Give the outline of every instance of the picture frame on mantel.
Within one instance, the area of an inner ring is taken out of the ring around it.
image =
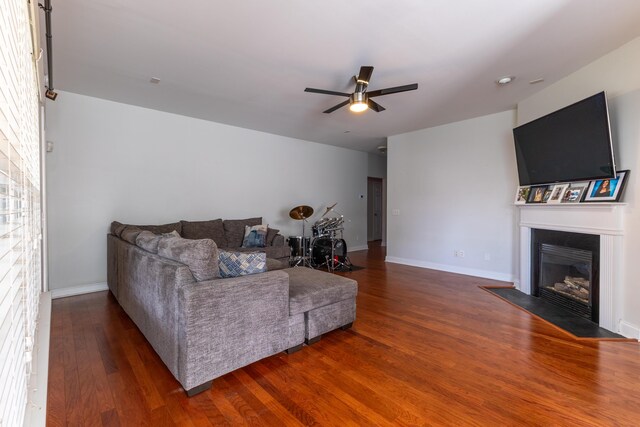
[[[519,186],[516,192],[515,200],[514,204],[524,204],[527,202],[531,187],[529,186]]]
[[[551,194],[547,202],[549,204],[560,204],[569,186],[569,184],[557,184],[552,187]]]
[[[629,170],[625,170],[621,171],[618,171],[615,179],[608,179],[594,180],[590,182],[585,199],[585,202],[617,202],[621,199],[625,186],[629,172]]]
[[[541,185],[537,186],[532,186],[526,203],[544,203],[544,196],[545,192],[549,189],[549,185]]]
[[[580,203],[583,199],[589,185],[589,182],[581,182],[577,183],[571,183],[567,189],[566,189],[563,197],[561,203]]]

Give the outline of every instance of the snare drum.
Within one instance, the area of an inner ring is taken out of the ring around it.
[[[303,239],[308,252],[310,245],[310,237],[294,236],[289,236],[288,243],[291,249],[291,257],[300,257],[304,256]]]

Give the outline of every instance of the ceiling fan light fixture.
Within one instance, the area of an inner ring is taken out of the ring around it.
[[[357,113],[362,112],[368,109],[367,98],[365,94],[361,92],[357,92],[353,94],[352,93],[349,109],[353,112]]]

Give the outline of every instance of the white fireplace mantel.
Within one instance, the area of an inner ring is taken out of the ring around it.
[[[623,213],[625,204],[621,203],[581,203],[577,204],[540,204],[518,205],[520,216],[520,274],[519,289],[526,294],[531,294],[532,290],[531,281],[531,229],[542,229],[600,235],[599,320],[600,326],[614,332],[619,332],[620,314],[620,303],[618,299],[620,294],[621,280],[622,239],[624,234]]]

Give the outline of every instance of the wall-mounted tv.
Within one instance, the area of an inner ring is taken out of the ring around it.
[[[517,163],[520,185],[530,185],[607,178],[615,178],[616,174],[610,131],[607,103],[605,93],[601,92],[597,94],[513,129]]]

